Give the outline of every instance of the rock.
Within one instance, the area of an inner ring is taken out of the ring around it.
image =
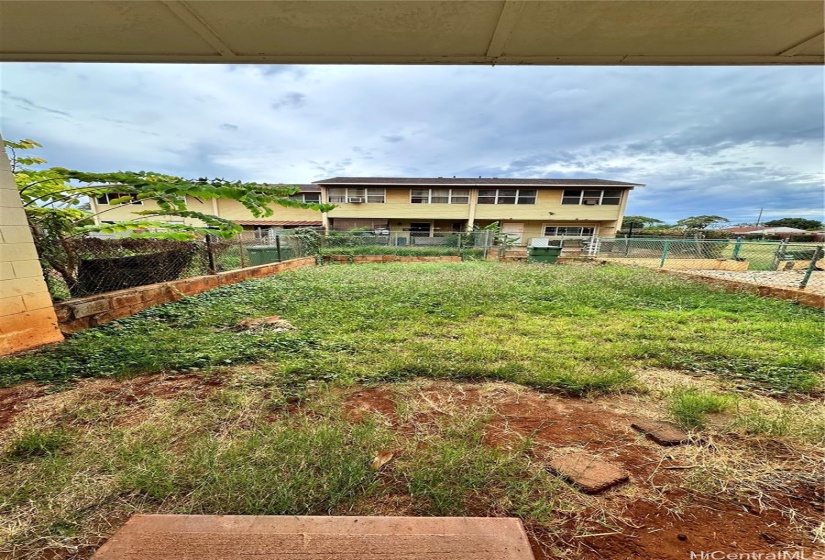
[[[248,319],[241,321],[232,328],[237,331],[256,331],[265,330],[273,332],[283,332],[297,329],[292,324],[285,320],[280,316],[269,316],[271,317],[256,318]]]
[[[660,445],[667,446],[683,444],[689,442],[689,437],[687,433],[678,426],[670,422],[642,420],[638,420],[631,424],[632,428],[645,434],[651,439]]]

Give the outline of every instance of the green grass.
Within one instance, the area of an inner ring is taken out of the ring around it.
[[[50,456],[57,454],[70,442],[70,436],[64,429],[53,429],[39,430],[35,429],[25,432],[11,442],[7,455],[8,458],[14,460],[25,460],[37,457]]]
[[[678,424],[686,428],[701,428],[705,426],[708,414],[725,412],[735,405],[736,399],[732,396],[713,392],[682,388],[674,390],[669,398],[669,411]]]
[[[356,422],[345,419],[343,402],[336,394],[320,392],[299,414],[271,402],[268,389],[246,385],[221,389],[204,399],[183,392],[171,400],[144,399],[138,406],[104,397],[97,401],[68,393],[65,406],[53,409],[50,417],[37,420],[45,425],[5,442],[0,437],[0,518],[19,521],[0,525],[0,555],[16,549],[40,558],[48,545],[78,546],[101,530],[109,532],[111,520],[137,511],[189,514],[307,515],[380,514],[382,505],[400,497],[409,501],[409,513],[420,515],[519,515],[529,521],[544,522],[554,509],[559,482],[529,459],[529,443],[503,450],[483,444],[484,410],[463,417],[434,419],[422,438],[400,436],[370,414]],[[394,450],[396,457],[378,470],[370,466],[379,451]],[[128,422],[135,413],[141,414],[139,422]],[[62,430],[75,428],[71,438]]]
[[[531,468],[526,454],[530,449],[529,441],[514,449],[504,449],[483,444],[482,436],[486,420],[482,414],[475,417],[463,417],[446,422],[439,433],[420,439],[415,453],[401,458],[394,466],[394,473],[398,480],[403,482],[406,490],[412,498],[416,510],[422,514],[436,516],[460,516],[469,511],[483,510],[487,508],[508,512],[524,519],[542,522],[547,520],[555,507],[554,495],[559,482],[542,469]]]
[[[400,380],[418,376],[447,379],[506,380],[537,388],[579,394],[634,388],[633,368],[648,366],[673,367],[724,378],[772,392],[809,393],[822,390],[823,355],[821,351],[822,315],[815,310],[787,302],[724,292],[699,284],[641,269],[612,266],[592,267],[511,265],[483,262],[396,264],[320,267],[230,286],[145,311],[133,317],[78,334],[61,344],[36,352],[0,360],[0,385],[8,386],[28,380],[59,383],[85,377],[119,377],[151,372],[180,372],[267,361],[273,381],[287,394],[298,394],[314,383]],[[285,333],[235,332],[231,327],[242,319],[280,314],[298,328]]]

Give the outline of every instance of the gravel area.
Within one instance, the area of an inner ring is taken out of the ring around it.
[[[694,271],[681,271],[700,275],[717,277],[731,280],[748,282],[766,286],[798,288],[804,276],[805,271],[731,271],[709,270],[698,270]],[[814,271],[805,290],[810,293],[825,294],[825,271]]]

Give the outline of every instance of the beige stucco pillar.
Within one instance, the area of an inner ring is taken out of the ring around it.
[[[35,247],[5,150],[0,150],[0,356],[63,340],[57,321],[52,301],[45,282]]]

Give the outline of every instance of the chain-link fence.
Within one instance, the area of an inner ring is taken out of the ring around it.
[[[320,238],[319,252],[323,255],[342,255],[346,256],[367,255],[425,256],[459,256],[466,260],[486,258],[494,242],[494,232],[487,230],[468,232],[428,232],[379,230],[366,232],[332,232]]]
[[[467,259],[485,258],[493,243],[493,233],[489,231],[466,233],[396,232],[333,232],[326,234],[312,229],[272,230],[262,232],[247,231],[230,239],[209,236],[189,241],[119,237],[85,237],[66,241],[57,246],[41,249],[41,260],[52,296],[57,300],[81,297],[161,282],[222,272],[309,256],[319,257],[338,255],[457,256]]]
[[[208,236],[189,241],[162,239],[115,237],[85,237],[63,241],[58,246],[41,249],[41,261],[51,294],[57,300],[82,297],[156,283],[202,275],[213,274],[236,269],[318,254],[318,244],[311,241],[319,235],[311,231],[311,239],[301,235],[248,236],[243,234],[230,239]]]
[[[592,239],[586,244],[584,254],[604,260],[664,269],[701,271],[706,274],[758,283],[765,285],[805,288],[810,291],[825,292],[825,278],[819,265],[823,256],[823,245],[814,243],[791,243],[786,241],[768,242],[745,241],[741,239],[722,240],[632,239],[624,238],[608,239]]]

